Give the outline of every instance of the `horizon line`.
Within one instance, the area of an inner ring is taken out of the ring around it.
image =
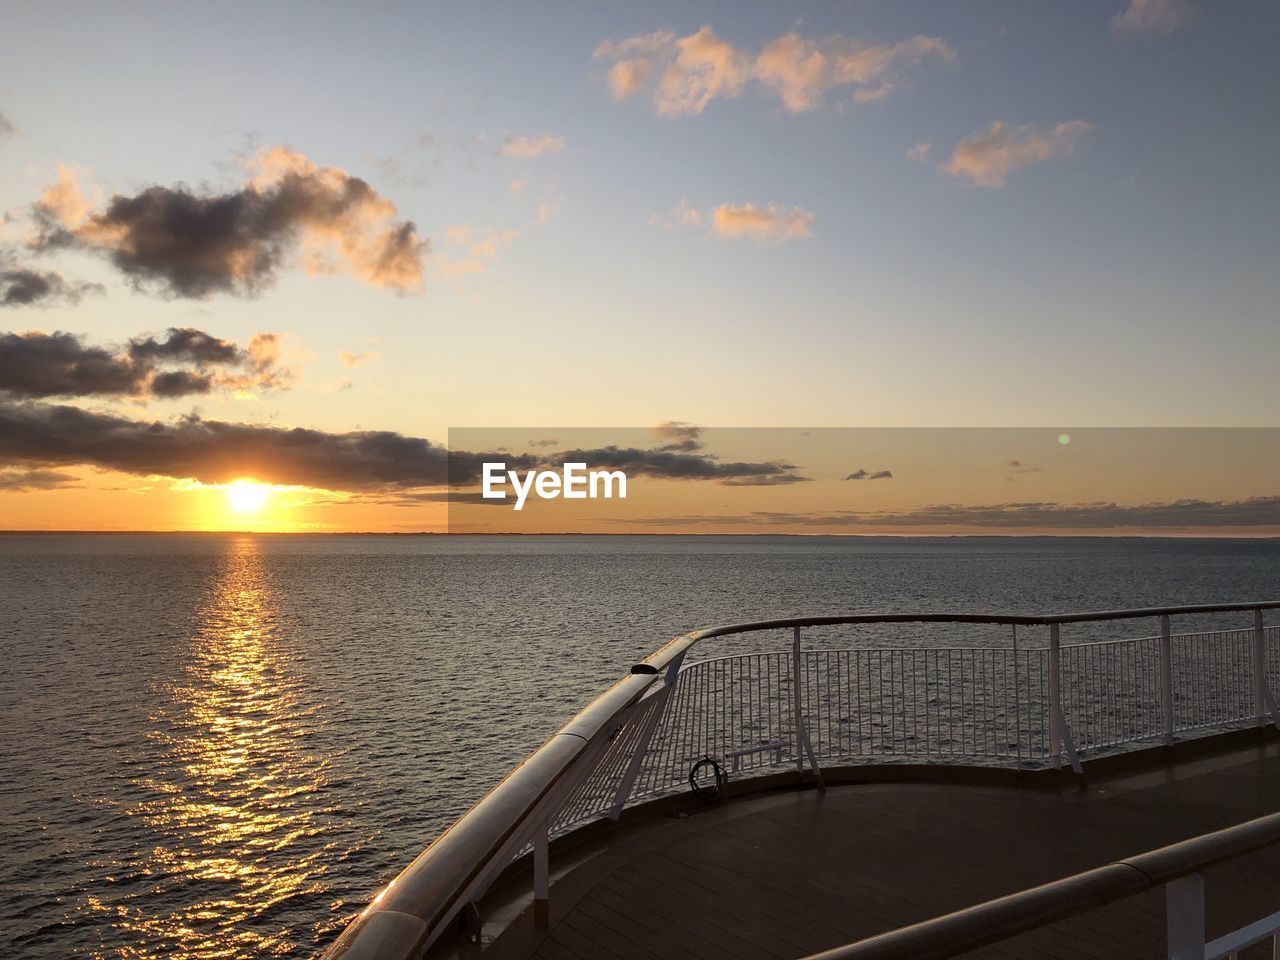
[[[1257,541],[1280,540],[1280,533],[1252,534],[1068,533],[816,533],[779,531],[746,533],[737,532],[610,532],[550,531],[322,531],[312,530],[292,531],[244,529],[240,530],[23,529],[0,529],[0,536],[108,536],[117,535],[140,536],[351,536],[424,537],[636,537],[739,538],[772,537],[842,539],[1107,539],[1180,540],[1242,540]]]

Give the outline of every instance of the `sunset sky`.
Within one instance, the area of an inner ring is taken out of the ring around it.
[[[1131,451],[1086,476],[1061,470],[1055,437],[1093,427],[1272,427],[1280,404],[1280,248],[1278,4],[1147,0],[1063,0],[1057,3],[852,0],[826,4],[302,5],[108,5],[8,3],[0,13],[0,170],[0,529],[440,530],[446,489],[474,492],[474,470],[449,471],[443,448],[472,428],[524,428],[522,455],[560,453],[527,443],[584,427],[634,428],[624,443],[606,431],[598,444],[690,458],[647,478],[662,507],[598,529],[801,532],[1010,532],[1007,504],[1207,504],[1188,525],[1137,525],[1154,533],[1280,532],[1273,433],[1158,435],[1182,460],[1158,477]],[[873,461],[838,463],[847,435],[805,448],[768,431],[734,439],[724,428],[874,427],[1038,427],[1045,453],[956,445],[952,477],[990,475],[989,486],[911,474],[906,447],[886,449],[880,486],[842,480]],[[970,507],[949,524],[813,524],[842,510],[903,516],[942,505]],[[1043,529],[1115,529],[1091,513]],[[790,464],[729,476],[711,464]],[[1008,481],[1013,461],[1037,472]]]

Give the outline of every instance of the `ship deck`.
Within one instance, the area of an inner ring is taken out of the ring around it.
[[[615,825],[582,842],[552,878],[550,925],[536,927],[531,903],[514,900],[503,905],[501,887],[482,905],[491,939],[483,945],[444,950],[499,960],[663,960],[667,958],[796,958],[926,919],[1280,809],[1280,743],[1220,737],[1222,744],[1139,764],[1128,763],[1101,775],[1088,769],[1083,783],[1028,779],[1023,784],[890,782],[834,784],[827,790],[777,790],[734,798],[717,807],[691,804]],[[975,951],[965,956],[1056,960],[1164,955],[1165,902],[1157,889]],[[1274,879],[1280,872],[1280,847],[1205,870],[1208,933],[1212,937],[1260,918],[1274,910]]]

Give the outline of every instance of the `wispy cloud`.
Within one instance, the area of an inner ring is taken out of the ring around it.
[[[32,243],[38,249],[69,247],[103,255],[139,289],[155,290],[166,296],[199,299],[218,293],[253,295],[273,285],[284,265],[295,262],[309,273],[345,272],[370,285],[408,293],[422,289],[425,246],[412,222],[396,220],[396,208],[361,179],[335,167],[320,167],[301,154],[278,146],[258,153],[251,181],[232,191],[220,194],[195,192],[183,186],[151,186],[132,196],[115,194],[101,210],[83,196],[73,173],[65,168],[32,208],[40,234]]]
[[[797,113],[815,109],[831,91],[847,88],[855,102],[868,102],[889,96],[903,71],[928,59],[954,60],[954,50],[940,38],[919,35],[896,43],[877,43],[864,39],[833,34],[815,41],[792,32],[774,39],[757,54],[719,38],[709,26],[682,37],[667,29],[600,43],[594,53],[596,59],[612,62],[607,80],[614,99],[626,99],[651,86],[653,107],[658,114],[671,116],[699,114],[713,99],[739,97],[753,81],[764,92],[777,98],[789,112]]]
[[[882,99],[894,91],[893,79],[905,69],[929,59],[949,61],[955,58],[954,50],[938,37],[916,36],[898,43],[876,44],[862,39],[835,35],[816,41],[791,33],[775,40],[760,53],[755,64],[755,76],[776,94],[791,113],[814,109],[828,92],[841,87],[851,87],[855,102],[869,102]]]
[[[1098,530],[1131,529],[1178,531],[1280,527],[1280,496],[1262,496],[1239,500],[1208,501],[1191,499],[1133,505],[1100,502],[1079,504],[1039,503],[1008,503],[989,505],[931,505],[908,511],[878,513],[847,511],[779,512],[763,511],[732,515],[677,515],[640,518],[618,518],[617,522],[672,527],[690,527],[702,525],[780,527],[873,528],[936,528],[952,530],[1015,529]]]
[[[45,469],[26,469],[0,468],[0,491],[21,492],[55,490],[78,485],[80,478],[71,474]]]
[[[448,226],[443,233],[444,249],[438,251],[434,259],[433,269],[437,275],[451,279],[484,272],[487,266],[497,259],[502,251],[521,236],[518,230],[507,228],[482,227],[467,223]]]
[[[954,176],[967,178],[980,187],[1001,188],[1010,172],[1038,163],[1074,153],[1092,127],[1083,120],[1071,120],[1045,130],[1033,125],[1011,127],[1001,121],[995,121],[985,132],[966,138],[958,144],[949,160],[940,168]]]
[[[565,146],[564,139],[549,132],[538,135],[528,135],[508,136],[498,151],[500,156],[515,158],[534,158],[554,154],[563,150]]]
[[[357,353],[344,351],[339,354],[339,358],[343,365],[349,368],[355,368],[375,361],[379,356],[379,352],[375,350]]]
[[[1148,32],[1160,35],[1168,35],[1189,19],[1193,12],[1190,3],[1185,0],[1130,0],[1128,7],[1114,18],[1113,27],[1118,31]]]
[[[16,126],[12,123],[4,112],[0,110],[0,137],[5,137],[14,135],[17,131]]]
[[[700,227],[704,222],[704,217],[701,211],[691,206],[687,198],[683,198],[673,209],[664,213],[656,213],[650,216],[649,225],[667,228],[682,227]]]
[[[700,228],[707,224],[711,233],[722,238],[747,238],[758,242],[776,244],[811,236],[815,215],[801,207],[785,207],[775,203],[757,205],[752,203],[738,204],[723,204],[704,212],[691,205],[684,197],[677,206],[666,212],[650,215],[649,225],[667,229],[680,228]]]
[[[905,154],[907,159],[916,162],[922,163],[927,161],[931,148],[931,143],[921,141],[915,144],[907,150]]]
[[[847,481],[892,479],[894,474],[889,470],[885,470],[869,471],[864,468],[860,468],[844,476],[843,480]]]
[[[1041,473],[1042,469],[1040,467],[1031,465],[1017,459],[1011,459],[1004,465],[1008,471],[1006,478],[1006,482],[1014,482],[1018,475]]]
[[[568,199],[567,194],[561,193],[548,196],[537,207],[537,219],[539,223],[546,223],[558,215],[562,210]]]

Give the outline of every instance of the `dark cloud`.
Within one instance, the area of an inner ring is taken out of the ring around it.
[[[1005,479],[1009,482],[1015,482],[1017,475],[1038,473],[1042,472],[1041,468],[1029,465],[1018,459],[1010,459],[1005,465],[1009,472]]]
[[[0,137],[10,136],[16,133],[17,129],[4,113],[0,111]]]
[[[79,478],[71,474],[45,469],[24,469],[2,468],[0,472],[0,490],[14,492],[60,489],[78,483]]]
[[[559,440],[554,438],[544,438],[529,441],[529,446],[534,448],[553,447],[559,445]]]
[[[477,453],[448,454],[445,449],[426,440],[386,431],[325,432],[309,429],[215,421],[191,416],[172,421],[137,421],[71,406],[0,401],[0,461],[43,467],[84,464],[145,476],[158,475],[220,484],[246,475],[265,482],[349,491],[381,490],[478,483],[484,461],[506,459],[510,466],[527,469],[537,464],[533,457],[506,457]]]
[[[20,267],[0,261],[0,307],[46,306],[56,303],[76,304],[86,295],[104,293],[102,285],[95,283],[79,283],[66,280],[61,274],[51,271],[39,271]]]
[[[726,479],[719,481],[726,486],[750,486],[755,487],[787,485],[804,482],[812,482],[812,478],[788,472],[779,473],[759,476],[751,475]],[[776,464],[780,469],[789,470],[794,470],[795,466],[784,464]]]
[[[193,328],[171,328],[162,340],[154,337],[134,338],[121,352],[87,344],[79,336],[62,332],[49,333],[0,334],[0,392],[22,400],[54,397],[123,396],[168,398],[209,393],[215,389],[268,389],[289,385],[296,372],[280,364],[276,336],[261,333],[245,348]]]
[[[855,480],[863,480],[890,479],[894,476],[890,470],[882,470],[870,472],[863,468],[861,468],[848,474],[843,479],[846,481]]]
[[[702,448],[701,437],[702,427],[680,421],[666,421],[659,424],[654,428],[659,437],[667,441],[661,449],[665,450],[689,452],[695,451]]]
[[[163,342],[151,337],[133,339],[129,345],[129,355],[139,360],[163,360],[209,364],[233,364],[242,360],[242,353],[235,344],[194,328],[171,328]]]
[[[731,525],[842,527],[951,527],[991,529],[1056,529],[1079,530],[1136,529],[1191,529],[1280,527],[1280,496],[1262,496],[1233,501],[1208,501],[1191,499],[1135,505],[1121,505],[1105,502],[1079,504],[1037,503],[1012,503],[989,505],[933,505],[900,512],[868,513],[841,511],[798,513],[760,511],[739,515],[693,515],[618,520],[622,522],[664,526]]]
[[[587,450],[578,449],[558,452],[554,462],[584,462],[597,469],[620,469],[631,475],[673,479],[710,480],[737,486],[764,486],[805,481],[809,479],[795,474],[797,466],[781,461],[757,462],[723,462],[711,456],[681,452],[668,445],[654,449],[622,448],[613,445]]]
[[[194,415],[171,421],[138,421],[64,405],[0,401],[0,461],[40,468],[84,464],[139,475],[158,475],[217,484],[248,476],[260,481],[344,491],[435,496],[421,487],[465,487],[479,484],[484,462],[506,462],[507,468],[523,470],[582,461],[597,469],[625,469],[629,475],[723,482],[735,485],[772,485],[804,481],[788,463],[723,463],[704,457],[667,451],[612,448],[559,452],[552,457],[492,452],[447,451],[429,441],[388,431],[323,432],[318,430],[206,420]]]
[[[176,370],[157,374],[152,377],[149,384],[151,394],[158,398],[175,398],[184,396],[210,393],[213,388],[213,381],[210,376],[186,370]]]
[[[14,397],[30,398],[60,396],[121,395],[141,393],[149,372],[127,356],[118,356],[103,348],[85,345],[78,336],[68,333],[56,332],[52,334],[37,333],[0,335],[0,389]]]
[[[200,299],[220,292],[251,296],[274,284],[281,270],[301,249],[304,267],[312,273],[345,270],[366,283],[403,292],[421,288],[426,247],[412,222],[394,220],[395,208],[366,182],[334,167],[320,168],[300,154],[276,147],[259,155],[260,174],[238,190],[219,194],[196,192],[184,186],[151,186],[132,196],[114,195],[102,211],[92,211],[67,170],[33,207],[40,233],[35,248],[72,247],[102,254],[139,289],[153,289],[168,296]]]
[[[933,505],[902,513],[886,513],[864,518],[862,522],[879,525],[954,525],[1015,528],[1022,527],[1104,528],[1118,527],[1167,528],[1214,526],[1246,526],[1280,524],[1280,495],[1235,501],[1208,501],[1192,499],[1134,505],[1120,505],[1110,502],[1063,504],[1051,502],[1018,502],[990,505]]]
[[[409,491],[380,495],[360,495],[359,500],[365,503],[377,503],[405,507],[420,506],[425,503],[466,504],[480,506],[495,506],[510,509],[511,503],[509,499],[484,498],[481,491],[462,491],[451,489],[439,490]]]

